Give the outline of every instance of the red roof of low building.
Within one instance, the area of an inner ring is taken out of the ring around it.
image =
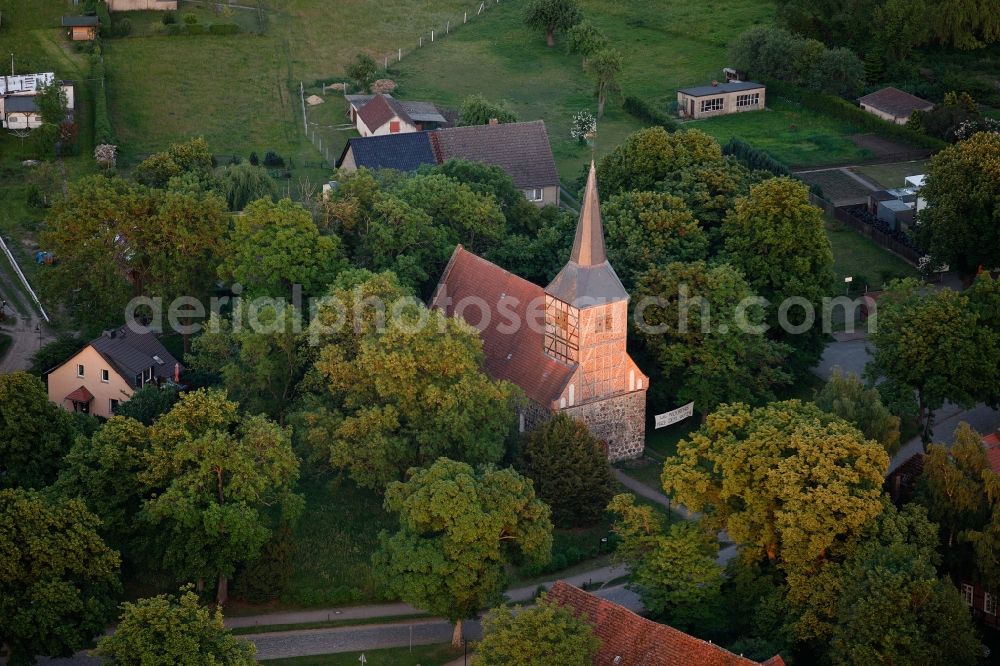
[[[394,99],[381,94],[377,94],[359,110],[358,114],[370,130],[374,132],[395,117],[397,117],[406,122],[412,124],[411,120],[408,115]]]
[[[507,380],[519,386],[530,399],[548,408],[560,396],[576,366],[557,361],[544,352],[544,311],[545,295],[542,288],[468,251],[458,245],[449,261],[430,305],[451,316],[458,315],[480,331],[485,358],[485,369],[494,378]]]
[[[735,654],[717,645],[697,638],[669,626],[648,620],[619,605],[586,592],[559,580],[548,594],[547,599],[569,608],[593,627],[595,634],[602,642],[594,664],[617,664],[621,666],[761,666],[784,666],[784,660],[777,654],[764,662],[757,662]]]
[[[1000,474],[1000,428],[998,430],[984,437],[982,441],[986,449],[986,455],[988,463],[995,473]]]
[[[81,386],[67,395],[65,399],[75,402],[86,403],[92,400],[94,396],[85,386]]]

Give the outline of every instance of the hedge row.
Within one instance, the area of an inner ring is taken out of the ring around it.
[[[677,128],[677,123],[666,114],[650,105],[644,100],[631,96],[626,96],[623,101],[623,108],[626,112],[642,121],[658,126],[661,126],[669,132],[674,132]]]
[[[820,93],[779,81],[769,80],[766,83],[768,95],[787,99],[809,109],[824,115],[845,121],[861,129],[867,130],[886,138],[899,140],[929,149],[938,150],[947,147],[948,143],[909,128],[886,121],[862,109],[857,105],[841,98]]]
[[[757,148],[737,137],[733,137],[722,148],[723,154],[734,156],[752,170],[766,170],[777,176],[783,176],[792,177],[793,175],[786,165],[764,151]]]
[[[96,53],[91,56],[91,78],[93,82],[94,108],[94,136],[95,144],[116,144],[107,106],[107,97],[105,81],[105,67],[100,53]]]
[[[206,26],[197,23],[189,24],[182,24],[175,23],[166,25],[166,34],[171,36],[186,35],[201,35],[207,33],[213,35],[231,35],[239,33],[242,30],[238,24],[219,23]]]

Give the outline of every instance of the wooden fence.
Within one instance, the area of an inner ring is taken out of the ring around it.
[[[921,253],[895,239],[883,232],[855,217],[843,209],[837,207],[827,200],[810,193],[810,201],[834,219],[864,236],[883,248],[895,254],[915,267],[920,267]]]

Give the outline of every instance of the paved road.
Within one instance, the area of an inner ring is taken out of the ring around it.
[[[6,313],[8,317],[0,331],[12,337],[12,344],[0,360],[0,375],[30,368],[31,358],[41,345],[49,341],[52,337],[46,324],[26,295],[20,290],[20,286],[11,282],[17,277],[11,277],[10,272],[4,268],[0,272],[0,295],[7,300]],[[0,260],[9,266],[8,259],[0,252]]]

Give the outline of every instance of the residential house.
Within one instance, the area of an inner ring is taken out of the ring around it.
[[[98,16],[63,16],[61,20],[62,27],[68,28],[67,35],[72,41],[92,41],[97,37],[100,24]]]
[[[722,83],[713,80],[712,85],[679,89],[677,93],[678,113],[684,118],[697,119],[765,109],[766,89],[764,84],[748,81],[733,80]]]
[[[182,366],[166,349],[153,333],[137,333],[126,327],[107,331],[64,362],[47,372],[48,394],[50,400],[70,411],[78,411],[106,418],[112,416],[118,405],[128,400],[134,391],[150,383],[160,385],[166,382],[178,383]]]
[[[933,103],[893,87],[887,87],[860,98],[859,103],[862,109],[887,121],[902,125],[908,122],[912,113],[917,110],[928,111],[933,108]]]
[[[773,656],[761,663],[731,652],[713,643],[699,639],[669,626],[646,619],[623,606],[584,591],[558,580],[547,594],[547,599],[571,611],[577,618],[587,622],[600,642],[599,650],[591,663],[595,666],[785,666],[781,655]]]
[[[362,137],[399,133],[408,133],[440,128],[447,124],[447,120],[432,103],[421,101],[409,101],[397,100],[387,93],[374,95],[347,95],[348,111],[352,124]]]
[[[55,77],[54,72],[10,76],[0,76],[0,127],[13,130],[20,129],[35,129],[43,123],[34,97],[46,86],[54,83]],[[74,87],[71,82],[61,81],[59,84],[66,97],[68,111],[74,110]]]
[[[109,11],[115,12],[120,11],[138,11],[142,10],[163,11],[176,11],[178,7],[178,0],[107,0]]]
[[[517,414],[520,432],[530,431],[555,412],[563,412],[580,421],[606,446],[608,457],[614,461],[642,456],[645,440],[645,403],[649,380],[626,352],[629,296],[606,257],[595,171],[592,163],[569,262],[544,289],[458,246],[455,250],[441,278],[430,305],[450,316],[461,317],[478,330],[483,343],[484,367],[492,377],[509,381],[521,387],[528,400]]]
[[[521,190],[527,199],[539,205],[558,204],[560,186],[558,174],[543,121],[525,122],[446,128],[431,131],[393,134],[350,139],[337,162],[337,167],[350,171],[360,168],[379,169],[389,168],[404,171],[413,171],[423,164],[441,164],[450,159],[460,159],[498,166],[511,176],[515,186]]]

